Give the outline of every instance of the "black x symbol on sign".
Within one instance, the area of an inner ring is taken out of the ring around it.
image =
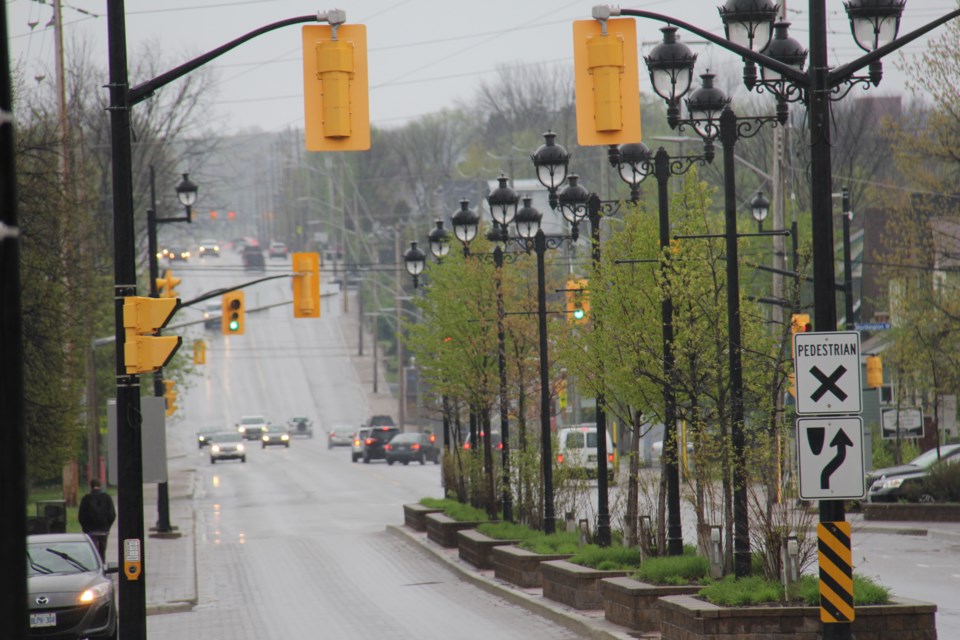
[[[825,375],[819,368],[815,366],[811,368],[810,373],[821,382],[821,386],[811,395],[811,399],[816,402],[820,400],[828,391],[832,393],[841,401],[847,399],[847,394],[835,384],[847,370],[841,365],[829,376]]]

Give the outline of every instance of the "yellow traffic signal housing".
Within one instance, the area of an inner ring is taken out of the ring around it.
[[[206,343],[202,340],[195,340],[193,344],[193,363],[199,365],[206,364]]]
[[[127,374],[137,374],[153,371],[166,365],[177,351],[183,340],[178,336],[161,336],[153,335],[167,324],[179,305],[179,299],[129,296],[124,299],[123,312],[123,321],[125,330],[124,359]]]
[[[232,291],[223,295],[222,300],[222,313],[221,317],[222,327],[222,333],[225,335],[243,335],[245,324],[245,303],[243,291]]]
[[[306,150],[311,151],[357,151],[370,149],[370,136],[366,32],[365,25],[340,25],[334,28],[328,25],[309,25],[302,28]]]
[[[574,45],[575,89],[577,130],[578,143],[582,146],[611,145],[641,142],[638,52],[635,19],[609,19],[603,25],[597,20],[573,21]]]
[[[881,356],[873,355],[866,358],[866,375],[868,388],[879,388],[883,386],[883,369]]]
[[[791,334],[794,335],[801,332],[812,332],[812,326],[809,314],[801,313],[803,314],[792,314],[791,319]]]
[[[175,382],[172,380],[164,379],[163,383],[165,387],[165,391],[163,396],[165,400],[165,415],[168,417],[172,415],[176,411],[177,407],[175,403],[179,393],[174,390]]]
[[[292,281],[294,313],[294,318],[320,318],[320,280],[319,276],[320,260],[319,254],[315,252],[301,252],[292,254],[293,277]]]
[[[567,281],[566,286],[566,315],[568,322],[582,324],[588,322],[590,309],[589,302],[588,279],[582,278]]]
[[[175,291],[175,287],[181,283],[182,279],[174,277],[171,270],[166,269],[162,278],[157,278],[156,282],[159,298],[179,298],[178,292]]]

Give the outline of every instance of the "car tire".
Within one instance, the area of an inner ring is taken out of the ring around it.
[[[262,449],[266,449],[267,446],[264,442],[262,445]]]
[[[241,458],[241,462],[244,463],[246,462],[246,456],[244,456]]]
[[[216,463],[216,459],[212,457],[211,456],[210,461],[211,464],[215,464]]]
[[[334,449],[333,448],[333,442],[328,440],[328,450]]]
[[[405,460],[401,463],[405,466],[409,465],[410,460]]]
[[[370,459],[369,455],[365,453],[363,456],[363,463],[368,464],[370,463]]]
[[[289,448],[289,442],[287,443],[285,443],[285,448]]]
[[[388,466],[392,466],[393,465],[395,461],[391,459],[389,459],[385,462],[387,462]]]
[[[439,465],[440,463],[440,454],[438,453],[436,453],[433,461],[435,465]]]
[[[424,454],[421,453],[419,460],[420,465],[424,465],[426,460]]]
[[[356,455],[352,455],[351,458],[352,458],[352,462],[355,463],[358,461],[358,457]]]

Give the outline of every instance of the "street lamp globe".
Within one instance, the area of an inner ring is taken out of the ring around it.
[[[487,199],[493,219],[495,222],[505,227],[512,223],[517,211],[520,199],[518,194],[514,190],[508,186],[508,178],[502,173],[498,179],[499,186],[491,192]]]
[[[532,198],[528,197],[524,197],[522,206],[515,217],[515,223],[518,235],[522,238],[528,240],[533,239],[536,235],[540,228],[542,215],[536,208],[532,206]]]
[[[762,191],[758,191],[751,203],[752,214],[754,218],[758,223],[762,223],[767,218],[769,210],[769,202]]]
[[[671,128],[674,128],[679,117],[678,101],[689,92],[692,82],[693,71],[697,57],[688,46],[679,41],[676,26],[667,26],[660,28],[663,35],[663,42],[654,47],[648,56],[644,57],[654,91],[668,103],[668,118]]]
[[[852,34],[858,46],[866,52],[871,52],[893,41],[897,36],[899,30],[901,17],[906,0],[850,0],[844,3],[850,23]]]
[[[178,199],[183,206],[190,207],[196,202],[198,190],[197,185],[190,180],[187,173],[183,173],[181,182],[175,187]]]
[[[645,144],[641,143],[626,143],[619,146],[618,160],[616,166],[621,179],[631,187],[631,193],[641,184],[648,174],[643,168],[645,163],[649,162],[651,155],[649,148]]]
[[[701,137],[708,140],[712,140],[718,136],[719,130],[718,120],[721,113],[727,106],[730,100],[719,88],[714,87],[715,74],[707,73],[701,75],[701,87],[692,92],[686,102],[687,106],[694,128]]]
[[[479,221],[479,217],[477,213],[469,209],[469,202],[466,198],[460,201],[460,209],[455,212],[452,217],[452,222],[454,233],[458,240],[466,246],[476,237],[478,231]]]
[[[726,38],[733,43],[756,52],[764,51],[770,42],[773,24],[776,19],[778,10],[777,5],[769,0],[728,0],[723,6],[718,8],[725,30]]]
[[[590,196],[589,192],[579,183],[579,176],[576,174],[571,174],[568,179],[568,184],[558,193],[558,202],[561,213],[566,221],[575,226],[587,215],[587,206]]]
[[[796,40],[789,36],[788,30],[791,23],[787,22],[776,22],[774,26],[774,36],[764,53],[768,56],[778,61],[791,66],[802,72],[807,56],[807,50]],[[766,81],[778,82],[782,79],[780,72],[761,66],[761,76]]]
[[[435,220],[436,226],[428,235],[429,247],[431,253],[435,258],[440,259],[444,257],[449,253],[450,245],[449,233],[444,227],[444,223],[442,219]]]
[[[569,159],[569,155],[565,148],[555,142],[556,134],[550,130],[543,134],[545,141],[531,157],[536,169],[538,179],[550,192],[555,192],[566,178]]]
[[[486,234],[486,239],[501,249],[501,251],[505,251],[508,238],[508,232],[507,227],[494,220],[493,224]]]
[[[424,252],[418,248],[418,243],[415,241],[411,241],[409,249],[404,254],[404,264],[408,273],[416,278],[424,271],[426,256]]]

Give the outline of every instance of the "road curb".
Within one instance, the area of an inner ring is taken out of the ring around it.
[[[630,633],[624,628],[608,622],[604,619],[592,619],[544,598],[539,594],[528,594],[504,585],[500,581],[481,575],[442,555],[436,547],[402,525],[387,525],[386,531],[422,550],[433,561],[445,567],[460,578],[478,588],[558,624],[576,633],[581,637],[593,640],[635,640],[646,636]]]

